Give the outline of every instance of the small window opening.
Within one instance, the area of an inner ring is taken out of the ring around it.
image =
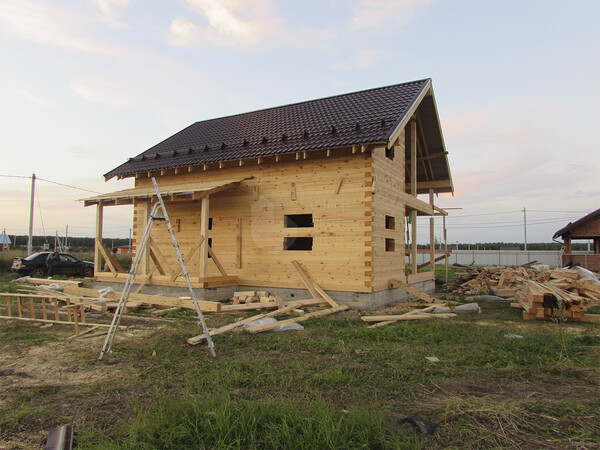
[[[386,214],[385,219],[385,228],[391,230],[395,230],[395,218],[392,216],[387,216]]]
[[[212,249],[213,249],[212,244],[212,238],[208,238],[208,246]],[[208,254],[208,258],[211,258],[211,256],[209,252]]]
[[[395,240],[390,238],[386,238],[385,241],[385,251],[388,252],[394,252],[395,250]]]
[[[387,148],[386,146],[385,153],[386,157],[392,160],[394,159],[394,147]]]
[[[313,218],[312,214],[297,214],[295,215],[285,215],[285,228],[297,228],[314,227]]]
[[[313,237],[284,237],[284,250],[308,251],[312,250],[313,244]]]
[[[208,230],[212,230],[213,223],[213,219],[209,217],[208,222]]]

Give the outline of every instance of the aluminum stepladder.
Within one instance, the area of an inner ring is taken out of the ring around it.
[[[158,200],[152,209],[129,273],[114,315],[102,349],[100,353],[99,360],[101,360],[106,353],[110,353],[113,341],[117,331],[131,291],[133,289],[135,278],[150,238],[152,228],[155,220],[165,220],[174,247],[180,264],[182,273],[185,278],[199,319],[205,336],[206,336],[208,347],[213,357],[216,357],[214,345],[194,291],[173,230],[169,218],[168,214],[160,193],[159,188],[154,177],[152,177],[152,182],[155,188]],[[158,209],[162,210],[163,216],[157,216]]]

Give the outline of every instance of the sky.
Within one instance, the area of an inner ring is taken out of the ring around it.
[[[527,242],[549,242],[557,229],[600,207],[599,167],[600,117],[596,106],[600,103],[600,1],[325,0],[64,0],[58,1],[0,0],[0,233],[28,234],[31,175],[37,176],[33,234],[63,235],[94,236],[95,210],[76,201],[89,195],[132,187],[132,179],[104,182],[103,174],[196,121],[425,78],[432,78],[455,189],[454,196],[442,195],[435,202],[450,209],[447,223],[449,243],[523,242],[527,218]],[[131,207],[105,208],[104,237],[128,237],[132,219]],[[427,242],[429,233],[424,222],[418,229],[420,241]],[[441,220],[436,219],[436,238],[442,239]]]

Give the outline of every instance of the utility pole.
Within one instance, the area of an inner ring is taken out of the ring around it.
[[[29,230],[27,248],[27,254],[30,255],[32,254],[32,238],[33,228],[34,206],[35,179],[36,179],[35,173],[33,173],[31,179],[32,177],[31,190],[30,215],[29,226]]]
[[[130,228],[129,233],[129,243],[128,248],[129,246],[129,254],[131,254],[132,250],[132,228]]]
[[[65,239],[64,244],[64,251],[67,251],[68,233],[68,225],[66,225]]]
[[[523,210],[524,218],[524,250],[527,251],[527,224],[526,213],[526,209],[524,206]]]

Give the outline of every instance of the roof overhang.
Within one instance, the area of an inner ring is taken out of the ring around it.
[[[427,149],[427,155],[419,155],[418,162],[417,194],[427,194],[431,188],[438,193],[453,193],[454,189],[445,144],[431,80],[428,80],[427,84],[415,100],[402,120],[398,124],[391,135],[388,146],[393,146],[411,120],[416,119],[418,123],[418,134],[421,134]],[[422,164],[428,165],[428,172],[434,176],[427,177]],[[407,150],[405,157],[409,158],[410,154]]]
[[[211,182],[169,186],[159,186],[160,193],[162,197],[169,197],[173,200],[195,200],[226,190],[236,187],[243,181],[253,177],[244,177],[246,178],[224,180]],[[135,200],[157,198],[155,187],[151,186],[139,187],[117,191],[78,200],[84,202],[84,206],[88,206],[96,204],[107,205],[124,205],[133,204]]]

